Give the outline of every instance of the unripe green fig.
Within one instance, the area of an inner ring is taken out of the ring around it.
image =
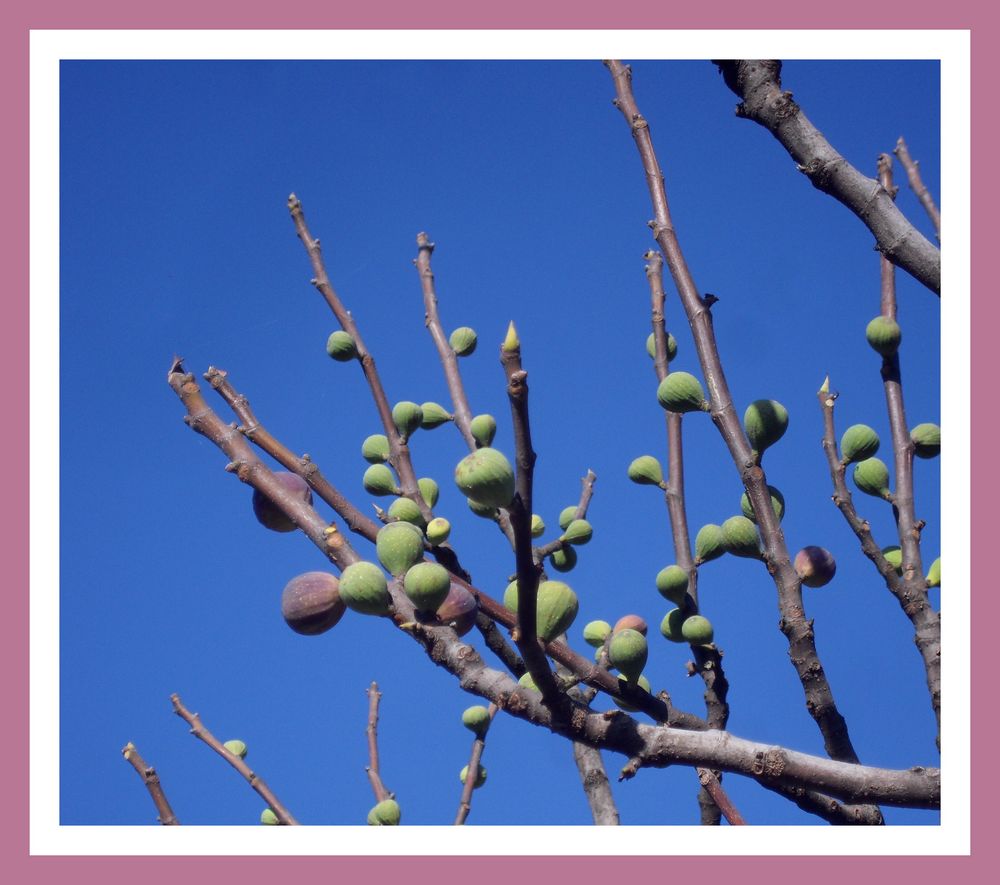
[[[897,574],[902,574],[902,552],[900,547],[895,545],[891,545],[881,549],[882,553],[887,562],[894,568]]]
[[[356,358],[358,353],[354,339],[350,334],[342,330],[336,330],[329,337],[326,344],[326,350],[329,356],[333,359],[340,362],[347,362]]]
[[[715,524],[707,524],[698,531],[695,541],[695,566],[721,557],[726,551],[726,543],[721,527]]]
[[[396,520],[409,523],[421,529],[425,527],[425,521],[419,507],[413,500],[403,497],[399,497],[393,502],[388,509],[388,515]]]
[[[450,535],[450,522],[446,519],[442,517],[438,517],[431,520],[427,525],[425,530],[425,534],[429,543],[434,546],[438,546],[446,542]]]
[[[939,587],[941,582],[941,561],[939,556],[930,566],[926,579],[928,587]]]
[[[774,486],[768,485],[767,487],[771,501],[772,509],[779,522],[782,520],[785,512],[785,501],[781,492]],[[755,522],[756,522],[755,515],[748,493],[744,492],[741,497],[740,505],[743,516]]]
[[[248,749],[246,744],[241,740],[228,740],[223,745],[225,749],[234,755],[242,759],[246,757]]]
[[[341,574],[340,583],[340,595],[347,607],[362,614],[382,615],[388,613],[391,603],[391,599],[384,574],[374,563],[359,561],[347,566]]]
[[[424,477],[417,480],[418,487],[422,496],[429,509],[435,507],[439,498],[439,487],[434,479],[428,477]]]
[[[362,456],[365,460],[374,465],[382,464],[389,457],[390,449],[388,438],[382,434],[374,434],[367,437],[362,444]]]
[[[437,403],[429,401],[421,404],[421,427],[428,430],[433,429],[449,421],[453,420],[453,416]]]
[[[500,451],[486,446],[471,453],[461,460],[455,470],[455,481],[460,491],[470,499],[484,507],[505,508],[509,506],[515,494],[515,480],[514,471],[509,461]]]
[[[572,505],[565,508],[561,511],[558,519],[558,523],[561,530],[565,530],[573,520],[577,518],[578,507],[576,505]]]
[[[480,764],[477,767],[477,772],[474,784],[474,789],[477,789],[484,785],[487,779],[487,771],[485,767]],[[462,784],[465,784],[468,773],[469,766],[467,765],[462,768],[459,776]]]
[[[496,514],[496,508],[491,506],[485,506],[477,503],[470,498],[467,498],[467,504],[470,510],[476,515],[483,518],[494,519]]]
[[[396,404],[392,410],[392,419],[404,443],[420,427],[423,419],[422,409],[418,404],[408,401],[403,401]]]
[[[663,475],[660,463],[654,456],[644,455],[635,459],[630,463],[627,473],[629,479],[638,484],[646,484],[662,486],[663,482]]]
[[[560,539],[565,543],[576,545],[582,545],[588,543],[592,536],[593,531],[589,522],[584,519],[575,519],[567,527]]]
[[[439,623],[452,627],[458,636],[462,636],[469,632],[475,624],[478,605],[474,595],[457,583],[452,583],[449,593],[444,602],[437,609],[436,616]]]
[[[279,820],[273,811],[269,808],[265,808],[261,813],[260,818],[260,823],[263,825],[278,825],[280,824]]]
[[[612,633],[612,627],[608,622],[601,620],[597,620],[586,623],[583,632],[583,636],[586,643],[598,649],[602,647],[606,639]]]
[[[623,676],[619,674],[618,679],[622,687],[628,685],[633,691],[637,688],[651,695],[651,686],[648,679],[645,675],[640,675],[635,683],[631,683]],[[621,709],[626,712],[636,712],[640,709],[615,698],[612,698],[613,702]]]
[[[636,682],[644,669],[648,658],[648,645],[644,635],[635,630],[629,629],[623,629],[613,634],[610,642],[608,651],[610,661],[631,684]]]
[[[708,619],[700,615],[694,615],[685,618],[681,626],[681,632],[683,639],[692,645],[707,645],[713,641],[714,633],[712,626]]]
[[[667,333],[667,359],[668,363],[674,359],[677,353],[677,344],[676,340],[672,334]],[[656,351],[655,336],[653,332],[647,337],[646,348],[650,358],[655,359],[656,355]]]
[[[923,423],[914,427],[910,432],[911,439],[914,445],[914,454],[919,458],[929,459],[939,455],[941,442],[940,427],[932,423]]]
[[[525,672],[518,680],[519,685],[533,691],[539,691],[530,673],[531,672]]]
[[[482,414],[472,418],[470,422],[470,430],[479,447],[484,448],[491,445],[496,433],[497,425],[495,420],[492,415],[486,414]]]
[[[891,496],[888,486],[889,480],[889,472],[887,467],[877,456],[860,461],[855,467],[853,473],[853,478],[856,486],[863,493],[889,500]]]
[[[656,577],[656,588],[662,596],[677,605],[682,605],[686,597],[689,580],[689,574],[677,565],[670,565],[659,572]]]
[[[722,523],[721,528],[727,551],[733,555],[749,558],[761,558],[761,553],[756,526],[751,520],[741,514],[729,518]]]
[[[787,430],[788,422],[788,412],[782,404],[773,400],[758,400],[751,403],[747,408],[744,415],[744,427],[752,449],[759,455],[779,440]]]
[[[464,726],[474,732],[479,739],[483,739],[487,732],[491,722],[488,708],[481,705],[476,705],[468,708],[462,713],[462,722]]]
[[[537,636],[548,642],[564,633],[570,628],[578,613],[578,599],[571,587],[560,581],[544,581],[539,584],[537,592],[536,625]]]
[[[384,464],[372,464],[365,472],[363,476],[363,486],[368,493],[377,496],[384,496],[398,494],[399,490],[396,484],[394,475],[388,466]]]
[[[711,407],[706,400],[702,386],[696,377],[686,372],[676,371],[670,373],[659,385],[657,391],[657,398],[661,406],[669,412],[684,413],[695,411],[708,411]]]
[[[667,613],[663,619],[660,626],[660,631],[663,636],[670,641],[680,643],[685,641],[682,632],[682,626],[684,618],[681,608],[674,608]]]
[[[381,527],[376,536],[376,552],[379,560],[385,569],[394,576],[403,575],[409,568],[422,559],[424,550],[423,534],[420,529],[408,522],[394,522]]]
[[[400,824],[401,818],[401,809],[397,802],[393,799],[386,799],[375,805],[369,812],[367,818],[368,825],[373,826],[395,826]]]
[[[296,525],[270,498],[255,488],[252,497],[252,510],[259,523],[273,531],[284,533],[295,531]],[[295,499],[307,505],[312,505],[312,492],[305,480],[297,474],[285,471],[274,471],[273,478],[281,488]]]
[[[571,571],[576,565],[578,560],[578,556],[575,549],[571,546],[567,545],[560,549],[555,551],[550,555],[549,560],[552,567],[557,571],[563,573]]]
[[[865,424],[856,424],[847,428],[842,436],[840,444],[841,452],[841,463],[845,464],[862,461],[872,457],[877,453],[880,445],[880,440],[875,430]]]
[[[531,536],[533,538],[541,537],[544,533],[546,527],[544,522],[538,514],[532,514],[530,530]]]
[[[627,614],[617,620],[612,629],[612,633],[614,634],[626,629],[634,630],[644,636],[648,634],[648,624],[641,616],[634,614]]]
[[[282,616],[292,630],[303,635],[319,635],[335,626],[346,611],[346,605],[341,597],[338,579],[327,572],[313,571],[296,576],[284,587],[281,604]]]
[[[817,546],[806,546],[797,553],[794,560],[793,566],[802,583],[806,586],[816,588],[824,586],[832,580],[836,572],[836,561],[830,552],[824,548]]]
[[[449,573],[443,566],[434,562],[418,562],[407,570],[404,577],[404,591],[418,612],[429,614],[435,612],[444,601],[450,590],[451,582]]]
[[[503,595],[503,606],[516,615],[518,609],[518,585],[516,580],[513,580],[508,583]]]
[[[449,343],[456,355],[462,357],[471,355],[475,351],[477,344],[477,336],[474,330],[469,327],[459,327],[453,331],[449,337]]]
[[[880,315],[871,320],[866,329],[866,338],[870,346],[883,357],[889,357],[896,353],[901,341],[901,329],[895,320]]]

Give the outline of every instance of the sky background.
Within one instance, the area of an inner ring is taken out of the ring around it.
[[[185,410],[164,380],[175,353],[199,376],[211,364],[225,369],[266,427],[294,451],[309,453],[335,485],[366,509],[360,442],[381,429],[359,367],[331,362],[323,347],[336,322],[309,282],[312,272],[284,205],[292,190],[301,198],[312,234],[322,239],[330,278],[373,353],[390,399],[449,403],[412,264],[417,231],[430,233],[442,323],[476,328],[480,349],[460,365],[474,411],[498,418],[497,448],[514,454],[503,374],[495,354],[510,319],[517,323],[531,390],[536,510],[553,530],[589,467],[599,476],[589,514],[596,533],[567,579],[581,600],[571,639],[578,651],[585,622],[637,612],[651,623],[649,679],[681,708],[702,713],[702,683],[684,673],[690,651],[654,633],[667,608],[652,580],[674,558],[662,495],[626,480],[627,463],[642,453],[665,457],[664,424],[645,342],[651,322],[643,254],[651,246],[649,201],[639,160],[604,67],[593,62],[63,62],[61,90],[61,770],[62,824],[150,824],[156,811],[120,749],[130,739],[157,770],[183,824],[255,824],[263,804],[170,710],[175,691],[220,739],[244,739],[249,761],[303,824],[361,824],[374,801],[365,773],[366,686],[375,679],[382,690],[380,743],[383,779],[401,802],[404,824],[450,824],[472,741],[460,713],[476,701],[385,620],[350,614],[322,637],[298,637],[281,621],[280,592],[291,577],[327,564],[303,535],[269,533],[251,515],[249,489],[223,470],[227,457],[180,420]],[[785,534],[791,553],[810,543],[828,547],[839,563],[832,585],[803,592],[825,669],[863,763],[894,768],[938,764],[932,713],[910,625],[832,503],[815,391],[830,374],[839,430],[863,421],[889,439],[877,356],[864,341],[864,327],[879,310],[878,260],[870,233],[846,209],[812,188],[770,134],[733,114],[736,99],[709,62],[634,62],[636,99],[652,128],[679,236],[699,289],[715,293],[714,326],[735,403],[777,398],[791,413],[788,433],[765,459],[768,480],[786,495]],[[712,620],[730,684],[730,730],[741,737],[823,754],[779,629],[775,589],[761,563],[726,556],[701,568],[701,611]],[[836,148],[866,174],[903,134],[933,195],[939,190],[939,76],[936,62],[789,62],[783,83]],[[487,785],[475,794],[470,824],[587,824],[591,820],[567,741],[501,715],[486,742]],[[466,450],[458,433],[448,425],[411,440],[417,474],[437,478],[454,545],[478,586],[499,598],[515,565],[498,530],[469,512],[450,475]],[[939,300],[901,272],[897,278],[908,424],[940,420]],[[691,531],[739,512],[740,480],[711,421],[697,414],[685,420],[687,503]],[[614,789],[624,824],[697,824],[696,777],[679,768],[646,772]],[[751,824],[818,822],[745,778],[726,776],[725,788]],[[917,513],[923,519],[925,564],[940,553],[939,461],[916,463]],[[672,368],[700,373],[689,331],[669,282],[666,319],[681,348]],[[896,543],[890,506],[857,493],[855,501],[881,546]],[[897,168],[900,208],[930,238],[934,232]],[[886,809],[889,823],[936,824],[936,813]],[[205,384],[207,399],[227,421],[232,415]],[[605,755],[612,781],[625,759]]]

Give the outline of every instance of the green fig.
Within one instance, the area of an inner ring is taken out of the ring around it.
[[[518,609],[518,585],[516,579],[508,583],[503,595],[503,606],[516,615]]]
[[[484,785],[487,779],[487,769],[481,765],[478,765],[474,785],[474,789],[477,789]],[[467,765],[460,771],[460,780],[462,784],[465,784],[468,773],[469,766]]]
[[[856,486],[863,493],[888,500],[892,497],[888,487],[889,481],[889,472],[887,467],[877,456],[863,460],[856,465],[853,472],[853,478]]]
[[[405,592],[417,611],[430,614],[437,610],[449,593],[451,582],[449,572],[441,565],[434,562],[418,562],[406,571],[403,584]]]
[[[589,522],[584,519],[575,519],[567,527],[560,539],[565,543],[576,545],[582,545],[588,543],[592,536],[593,531]]]
[[[333,359],[340,362],[347,362],[356,358],[358,353],[354,339],[350,334],[342,330],[337,330],[330,335],[326,344],[326,350],[329,356]]]
[[[932,423],[922,423],[913,428],[910,432],[911,439],[914,445],[914,454],[919,458],[929,459],[939,455],[941,442],[940,427]]]
[[[485,507],[504,508],[509,506],[515,494],[515,480],[514,471],[509,461],[500,451],[486,446],[471,453],[461,460],[455,470],[455,482],[462,493],[475,502]]]
[[[373,826],[396,826],[400,824],[401,816],[401,809],[397,802],[393,799],[386,799],[375,805],[369,812],[367,818],[368,825]]]
[[[225,749],[234,755],[242,759],[246,757],[248,749],[246,744],[241,740],[228,740],[223,745]]]
[[[659,593],[665,598],[677,605],[682,605],[686,597],[689,583],[689,575],[685,570],[676,565],[670,565],[659,572],[656,577],[656,586]]]
[[[424,550],[423,535],[421,530],[409,522],[397,521],[383,526],[376,535],[376,552],[379,560],[385,569],[395,577],[402,575],[413,565],[422,559]]]
[[[629,686],[634,692],[637,688],[648,694],[651,694],[651,686],[648,679],[645,675],[640,675],[635,683],[629,683],[627,679],[623,676],[619,674],[618,679],[624,691],[629,690],[623,686]],[[626,712],[638,712],[639,708],[631,705],[616,698],[612,698],[613,702],[621,709]]]
[[[374,563],[359,561],[347,566],[341,574],[340,583],[340,595],[347,607],[354,611],[364,614],[381,615],[388,613],[391,603],[391,599],[384,574]]]
[[[785,501],[781,492],[774,486],[768,485],[767,487],[771,500],[772,508],[779,522],[783,519],[785,508]],[[744,491],[740,502],[742,514],[749,519],[756,522],[754,511],[748,493]]]
[[[627,614],[617,620],[612,629],[612,633],[614,634],[626,629],[634,630],[644,636],[648,634],[648,626],[645,620],[641,616],[634,614]]]
[[[394,475],[388,466],[384,464],[372,464],[365,472],[363,476],[363,488],[372,495],[381,496],[399,494]]]
[[[491,721],[488,708],[481,705],[476,705],[468,708],[462,713],[462,722],[464,726],[474,732],[479,739],[483,739],[488,731]]]
[[[659,385],[657,391],[657,398],[661,406],[669,412],[684,413],[695,411],[709,411],[710,405],[706,400],[702,386],[696,377],[686,372],[676,371],[670,373]]]
[[[635,630],[625,629],[613,634],[609,646],[609,660],[631,683],[636,683],[644,668],[648,658],[648,645],[644,635]]]
[[[404,497],[400,497],[395,500],[388,509],[388,515],[398,521],[407,522],[416,526],[422,530],[425,525],[425,520],[418,505],[412,500]]]
[[[677,344],[676,340],[672,334],[667,333],[667,360],[669,364],[675,357],[677,352]],[[655,359],[656,353],[655,336],[653,332],[647,337],[646,348],[650,358]]]
[[[403,401],[396,404],[392,410],[392,419],[404,443],[420,427],[423,419],[422,410],[418,404],[408,401]]]
[[[495,419],[490,414],[482,414],[472,418],[470,422],[470,430],[479,447],[484,448],[491,445],[496,433],[497,427]]]
[[[571,587],[560,581],[544,581],[539,584],[537,592],[536,625],[537,636],[548,642],[564,633],[570,628],[578,613],[578,599]]]
[[[347,609],[341,597],[338,579],[327,572],[313,571],[296,576],[285,587],[282,594],[281,609],[284,620],[294,632],[304,635],[317,635],[327,631],[337,624]]]
[[[707,524],[698,531],[695,541],[695,566],[722,556],[726,551],[726,543],[721,527],[714,524]]]
[[[279,825],[280,823],[278,818],[270,808],[266,808],[261,812],[260,819],[260,823],[264,825]]]
[[[663,475],[660,463],[654,456],[644,455],[635,459],[630,463],[627,473],[629,479],[638,484],[649,484],[663,487]]]
[[[539,691],[530,673],[531,672],[525,672],[518,680],[519,685],[533,691]]]
[[[882,555],[886,560],[895,570],[897,574],[901,575],[903,570],[902,567],[902,552],[900,546],[892,545],[882,548]]]
[[[751,520],[741,514],[725,520],[721,526],[727,552],[737,556],[760,559],[761,553],[756,526]]]
[[[486,506],[479,504],[470,498],[467,498],[467,504],[469,508],[474,514],[483,518],[494,519],[496,514],[496,508],[488,505]]]
[[[421,404],[421,427],[428,430],[433,429],[449,421],[453,420],[453,416],[437,403],[428,401]]]
[[[660,631],[663,636],[670,641],[680,643],[685,641],[682,632],[682,626],[684,618],[681,608],[674,608],[666,614],[661,623],[660,627]]]
[[[872,457],[877,453],[880,445],[880,440],[875,430],[865,424],[856,424],[847,428],[842,436],[840,444],[841,452],[841,463],[845,465],[849,463],[862,461]]]
[[[926,579],[928,587],[939,587],[941,582],[941,561],[939,556],[930,566]]]
[[[598,649],[602,647],[606,639],[612,633],[612,627],[608,622],[601,620],[595,620],[586,624],[583,631],[583,636],[586,643]]]
[[[550,555],[549,560],[551,565],[555,570],[563,573],[571,571],[576,565],[578,560],[578,556],[575,549],[571,546],[567,545],[560,549],[555,551]]]
[[[477,336],[474,330],[468,327],[459,327],[453,331],[449,337],[449,343],[457,356],[465,357],[470,355],[475,351],[477,344]]]
[[[531,536],[533,538],[539,538],[544,534],[546,526],[541,517],[537,514],[532,514],[530,530]]]
[[[786,431],[788,424],[788,412],[782,404],[773,400],[757,400],[750,404],[744,413],[744,427],[752,449],[759,455],[780,440]]]
[[[872,320],[866,328],[866,337],[869,344],[874,350],[884,357],[891,357],[897,351],[901,341],[901,329],[895,320],[880,315]]]
[[[579,508],[575,504],[562,509],[558,518],[558,523],[561,530],[565,531],[565,530],[573,520],[577,518],[577,512]]]
[[[832,580],[836,572],[836,561],[830,552],[824,548],[817,546],[806,546],[797,553],[793,562],[793,566],[801,581],[806,586],[816,588],[824,586]]]
[[[371,464],[381,464],[388,459],[390,452],[390,447],[388,439],[384,434],[375,434],[367,437],[362,444],[362,457]]]
[[[450,534],[450,523],[446,518],[438,517],[431,520],[427,525],[425,532],[428,541],[431,545],[436,546],[443,544],[447,541]]]
[[[683,639],[692,645],[708,645],[713,641],[714,633],[712,626],[708,619],[700,615],[694,615],[685,618],[681,626],[681,632]]]
[[[439,498],[439,489],[438,485],[434,479],[428,477],[424,477],[417,480],[418,487],[422,496],[429,509],[435,507]]]

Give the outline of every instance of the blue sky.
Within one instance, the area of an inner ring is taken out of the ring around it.
[[[295,636],[280,619],[280,592],[290,577],[326,564],[304,536],[268,533],[251,516],[250,490],[224,471],[225,455],[186,428],[164,376],[175,353],[199,376],[211,364],[225,369],[267,427],[294,451],[310,453],[328,477],[365,509],[360,442],[380,427],[360,372],[327,358],[323,343],[337,324],[309,283],[311,272],[284,205],[290,191],[301,197],[312,232],[322,239],[330,277],[373,351],[390,400],[448,401],[412,266],[417,231],[430,233],[443,323],[476,327],[480,349],[460,364],[473,409],[498,418],[497,448],[513,454],[508,407],[496,350],[511,319],[517,323],[529,376],[536,464],[535,508],[552,528],[589,467],[599,476],[590,515],[596,533],[567,579],[581,599],[573,644],[583,651],[582,624],[635,612],[657,625],[667,609],[652,580],[673,559],[663,497],[625,479],[627,463],[642,453],[666,458],[663,420],[644,343],[651,322],[642,255],[652,244],[643,171],[599,62],[63,62],[61,86],[61,819],[64,824],[147,824],[156,820],[151,802],[119,751],[128,739],[156,766],[182,824],[255,824],[263,804],[171,711],[169,695],[176,691],[219,737],[246,740],[252,764],[304,824],[359,824],[374,801],[365,774],[365,688],[374,678],[382,689],[382,777],[400,799],[406,824],[446,824],[454,818],[471,740],[458,717],[473,699],[385,621],[351,614],[321,638]],[[636,99],[651,124],[681,242],[700,289],[716,293],[715,329],[735,402],[777,398],[791,412],[789,431],[764,464],[787,500],[784,530],[791,551],[816,543],[834,551],[839,571],[831,586],[804,592],[823,662],[863,762],[889,767],[938,764],[933,717],[909,625],[831,502],[815,391],[828,373],[836,390],[838,426],[867,422],[889,438],[877,356],[864,343],[864,326],[878,311],[878,261],[869,232],[841,206],[812,188],[772,137],[732,113],[736,100],[708,62],[634,62]],[[774,586],[761,564],[724,556],[700,572],[701,603],[725,652],[733,733],[817,754],[823,750],[779,631]],[[939,67],[929,62],[791,62],[784,69],[785,85],[838,150],[867,174],[903,134],[933,195],[939,195]],[[590,819],[568,743],[509,717],[500,717],[485,748],[489,782],[475,797],[470,824],[587,824]],[[418,475],[437,478],[454,543],[478,585],[498,598],[515,566],[495,526],[471,515],[449,477],[465,449],[447,425],[411,442]],[[939,300],[900,272],[897,277],[908,424],[940,420]],[[738,512],[742,485],[710,420],[697,415],[685,420],[688,514],[692,530]],[[624,824],[697,824],[696,781],[690,770],[647,771],[614,789]],[[701,683],[685,677],[686,650],[651,634],[649,676],[680,707],[701,713]],[[751,823],[814,822],[753,783],[730,775],[725,787]],[[940,551],[939,461],[916,463],[917,500],[928,564]],[[668,285],[667,319],[681,349],[673,367],[701,374],[678,301]],[[895,543],[889,505],[855,495],[880,545]],[[897,168],[900,207],[928,237],[934,233]],[[889,809],[892,824],[936,823],[931,813]],[[606,756],[612,776],[626,760]]]

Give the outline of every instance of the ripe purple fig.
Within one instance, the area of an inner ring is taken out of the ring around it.
[[[452,582],[447,596],[436,612],[436,620],[444,625],[452,627],[459,636],[463,636],[471,630],[474,625],[478,608],[476,599],[472,594],[459,584]]]
[[[822,587],[829,583],[835,575],[836,569],[836,563],[831,553],[824,548],[817,546],[806,546],[797,553],[793,564],[796,572],[804,585],[811,587]]]
[[[292,532],[297,528],[296,524],[277,506],[265,495],[256,489],[253,491],[252,504],[254,514],[258,521],[267,528],[277,532]],[[312,494],[307,482],[295,473],[283,471],[274,471],[273,476],[287,494],[307,505],[312,505]]]
[[[282,594],[281,610],[286,623],[295,632],[304,635],[317,635],[327,631],[337,624],[346,610],[346,603],[341,599],[338,578],[326,572],[312,571],[294,577],[285,587]]]

